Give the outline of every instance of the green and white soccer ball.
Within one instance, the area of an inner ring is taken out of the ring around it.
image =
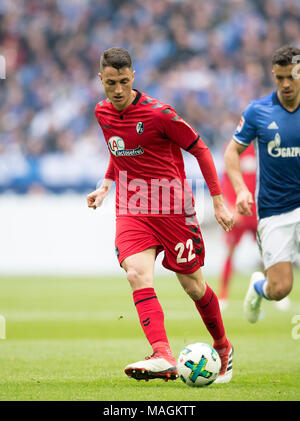
[[[201,387],[210,385],[215,381],[219,374],[221,367],[221,361],[219,355],[215,349],[207,344],[203,343],[194,343],[185,347],[179,354],[177,367],[179,378],[187,385],[193,387]]]

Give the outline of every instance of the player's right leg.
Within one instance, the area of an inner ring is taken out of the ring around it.
[[[213,339],[213,346],[219,354],[222,363],[220,373],[215,382],[218,383],[227,383],[231,381],[233,371],[232,367],[233,359],[233,349],[232,345],[226,336],[222,318],[217,297],[212,289],[207,285],[203,279],[201,269],[199,269],[193,273],[189,274],[176,273],[177,276],[185,292],[192,298],[201,317],[206,327]]]
[[[221,310],[225,310],[227,308],[228,304],[229,286],[232,275],[233,269],[233,256],[235,248],[235,246],[229,246],[227,251],[227,255],[225,259],[221,273],[219,284],[219,293],[218,297],[219,299],[219,303]]]
[[[227,308],[228,304],[229,288],[234,269],[233,259],[235,251],[243,236],[249,229],[248,220],[240,215],[235,217],[236,223],[231,231],[227,233],[224,232],[225,245],[227,249],[227,255],[223,265],[223,267],[220,278],[219,292],[218,297],[221,310],[225,310]]]
[[[244,312],[249,322],[254,323],[258,321],[260,316],[262,299],[279,301],[286,297],[292,289],[293,281],[293,277],[292,264],[289,262],[279,262],[268,269],[265,277],[265,274],[261,272],[254,272],[251,277],[250,283],[244,302]]]
[[[140,380],[146,380],[158,378],[166,380],[177,378],[176,360],[172,354],[167,337],[164,325],[164,314],[153,287],[153,280],[154,266],[156,255],[156,247],[151,247],[143,251],[129,256],[123,260],[122,266],[125,270],[133,292],[133,298],[139,318],[141,326],[153,350],[152,356],[140,361],[135,362],[130,364],[125,367],[125,373],[130,377]]]

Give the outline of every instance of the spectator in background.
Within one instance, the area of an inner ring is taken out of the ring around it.
[[[5,163],[5,156],[15,152],[19,163],[0,180],[0,191],[6,188],[18,189],[15,183],[15,173],[23,175],[23,188],[18,191],[28,191],[37,176],[46,189],[55,190],[55,186],[49,182],[57,175],[43,171],[44,162],[54,153],[61,158],[58,165],[64,166],[64,159],[73,154],[77,144],[90,137],[97,129],[90,112],[94,105],[103,95],[97,82],[97,70],[93,58],[111,45],[121,45],[129,50],[134,59],[137,72],[136,86],[150,95],[160,97],[162,101],[172,104],[187,122],[191,122],[194,128],[202,134],[213,153],[222,147],[228,136],[224,131],[232,132],[242,110],[251,98],[264,95],[272,87],[268,59],[273,50],[286,43],[300,47],[300,1],[214,0],[207,2],[200,0],[122,0],[90,0],[82,1],[60,0],[21,0],[16,3],[6,0],[0,2],[0,54],[5,55],[7,66],[7,80],[0,80],[0,172]],[[85,160],[78,160],[81,170],[71,184],[64,187],[76,189],[90,189],[101,175],[89,178],[88,185],[83,181],[84,172],[90,170]],[[38,139],[42,147],[37,160],[40,165],[33,167],[31,158],[31,137]],[[56,139],[72,131],[73,141],[71,147],[67,152]],[[95,145],[99,140],[98,133],[88,147],[95,147],[94,154],[101,154],[106,161],[108,152]],[[18,131],[18,141],[10,134],[13,129]],[[98,171],[94,163],[93,175]]]

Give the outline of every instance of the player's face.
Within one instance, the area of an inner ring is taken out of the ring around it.
[[[112,67],[104,67],[103,71],[99,75],[103,85],[105,93],[117,110],[123,110],[131,104],[135,97],[135,93],[132,89],[134,78],[135,73],[130,68],[126,67],[122,68],[118,70]]]
[[[273,67],[272,71],[280,98],[284,102],[288,103],[299,102],[300,100],[300,70],[297,71],[299,65],[292,64],[287,66],[281,66],[276,63]]]

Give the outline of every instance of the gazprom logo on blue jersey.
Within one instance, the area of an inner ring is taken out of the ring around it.
[[[268,144],[268,153],[273,157],[280,157],[284,158],[293,157],[299,157],[300,155],[300,147],[280,147],[281,142],[281,138],[279,134],[280,133],[276,133],[274,140],[271,140]]]
[[[144,151],[141,146],[136,147],[138,148],[132,149],[125,149],[125,143],[123,139],[121,137],[117,136],[112,136],[108,141],[108,146],[112,154],[118,157],[121,156],[135,156],[140,155],[144,153]]]

